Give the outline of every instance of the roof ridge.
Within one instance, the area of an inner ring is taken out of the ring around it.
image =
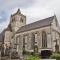
[[[44,20],[54,17],[55,16],[50,16],[50,17],[39,20],[28,24],[23,26],[22,27],[33,24]]]
[[[37,28],[41,28],[42,27],[51,25],[52,19],[53,21],[54,16],[53,16],[43,19],[40,20],[29,24],[23,26],[17,30],[17,34],[19,32],[22,32],[35,29]]]

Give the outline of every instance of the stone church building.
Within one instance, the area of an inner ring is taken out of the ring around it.
[[[18,52],[19,56],[21,56],[24,49],[26,52],[34,52],[34,46],[37,46],[38,48],[38,53],[40,53],[40,54],[45,51],[48,52],[46,51],[60,52],[60,27],[56,16],[55,15],[41,20],[34,22],[30,24],[26,24],[26,16],[22,14],[21,13],[19,8],[16,13],[12,15],[11,14],[10,21],[10,22],[7,28],[2,31],[0,35],[0,41],[2,42],[3,40],[4,44],[4,55],[6,52],[6,48],[8,50],[9,48],[11,52],[16,50]]]

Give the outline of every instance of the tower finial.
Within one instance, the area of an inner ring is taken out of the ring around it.
[[[17,13],[21,13],[19,8],[18,7]]]

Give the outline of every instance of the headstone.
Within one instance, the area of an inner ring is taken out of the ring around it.
[[[1,50],[0,52],[0,60],[1,60]]]
[[[20,58],[24,57],[22,55],[22,50],[20,50]]]
[[[38,49],[37,45],[35,45],[34,50],[34,55],[38,55]]]

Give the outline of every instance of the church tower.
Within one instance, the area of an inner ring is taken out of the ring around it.
[[[10,23],[12,31],[15,32],[21,27],[25,25],[26,25],[26,16],[22,14],[21,13],[19,8],[16,13],[12,15],[11,15],[10,19]]]

